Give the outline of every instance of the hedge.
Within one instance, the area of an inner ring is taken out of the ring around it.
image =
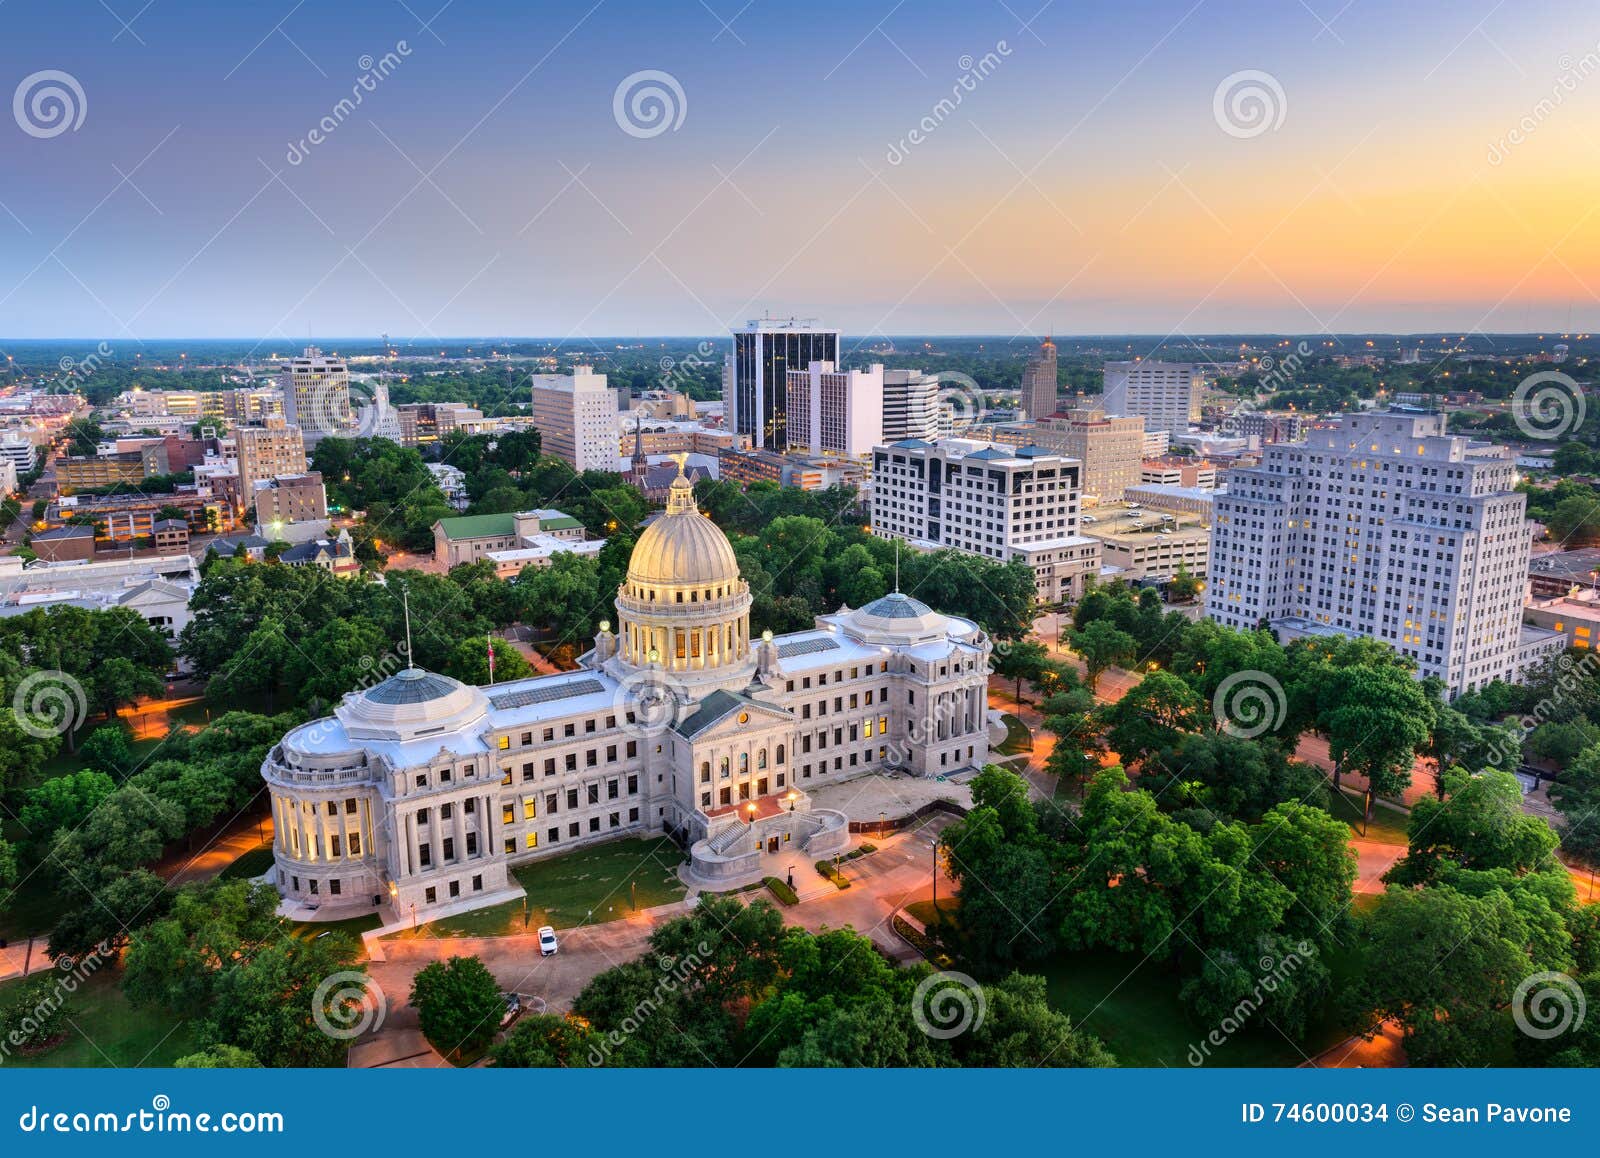
[[[763,879],[768,890],[784,905],[795,905],[798,901],[797,893],[785,881],[770,876]]]

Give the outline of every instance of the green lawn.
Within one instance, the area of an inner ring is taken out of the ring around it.
[[[948,924],[954,928],[957,924],[955,915],[959,908],[959,898],[943,897],[938,900],[937,914],[932,900],[919,901],[905,906],[905,911],[924,925],[931,932],[937,925]]]
[[[1014,714],[1006,713],[1001,716],[1007,728],[1006,738],[997,746],[996,751],[1005,755],[1014,755],[1031,751],[1033,744],[1031,730]]]
[[[271,869],[275,860],[272,846],[268,845],[246,851],[217,875],[222,879],[251,879],[259,876]]]
[[[424,924],[415,934],[409,929],[395,936],[496,936],[530,931],[547,924],[560,929],[624,918],[634,912],[635,896],[640,910],[680,900],[687,891],[675,871],[684,858],[677,846],[667,839],[624,838],[530,864],[512,870],[527,892],[526,914],[521,899]]]
[[[1404,845],[1408,843],[1407,835],[1408,813],[1380,798],[1376,803],[1373,818],[1367,830],[1367,838],[1383,842]],[[1351,826],[1353,834],[1359,836],[1362,828],[1363,798],[1361,793],[1346,789],[1332,794],[1331,813]]]
[[[300,922],[287,922],[287,928],[289,935],[301,940],[310,940],[325,932],[340,932],[349,935],[359,947],[362,942],[361,933],[379,928],[383,922],[377,911],[370,914],[334,921]]]
[[[120,974],[108,966],[106,971],[88,977],[68,999],[68,1036],[61,1044],[41,1055],[29,1057],[12,1054],[3,1064],[18,1067],[169,1067],[177,1058],[199,1051],[196,1025],[157,1010],[133,1008],[120,989]],[[7,1002],[19,981],[0,983],[0,1004]]]

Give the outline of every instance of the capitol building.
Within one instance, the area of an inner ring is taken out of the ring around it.
[[[750,638],[751,596],[727,537],[696,508],[687,478],[672,483],[666,511],[643,529],[616,599],[618,628],[605,623],[575,671],[478,688],[412,667],[345,697],[332,715],[298,726],[271,749],[263,765],[275,824],[275,883],[290,911],[391,908],[390,917],[435,917],[521,896],[512,866],[618,836],[670,835],[690,851],[689,876],[705,883],[759,879],[765,858],[800,850],[819,858],[849,845],[848,816],[812,803],[813,789],[888,769],[932,778],[984,766],[998,723],[985,704],[991,641],[973,621],[941,614],[899,591],[859,608],[818,616],[812,630]]]

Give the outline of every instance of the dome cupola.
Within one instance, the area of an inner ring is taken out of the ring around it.
[[[683,472],[686,456],[679,456],[679,474],[671,483],[666,510],[647,526],[636,543],[616,601],[621,630],[617,658],[630,668],[654,665],[685,676],[749,663],[749,586],[740,576],[737,558],[726,535],[696,507],[691,483]]]

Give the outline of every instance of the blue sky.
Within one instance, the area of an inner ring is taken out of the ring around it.
[[[0,116],[0,336],[107,338],[332,334],[585,336],[717,332],[763,311],[819,317],[853,332],[1036,333],[1587,328],[1600,324],[1596,155],[1600,14],[1590,5],[1313,0],[1270,3],[873,2],[508,3],[501,0],[279,0],[226,4],[173,0],[9,0],[0,7],[0,95],[48,69],[69,74],[83,94],[83,123],[57,134]],[[656,135],[619,126],[613,100],[625,77],[648,70],[671,75],[682,123]],[[1223,124],[1218,89],[1235,75],[1267,76],[1268,128]],[[346,114],[336,109],[385,53],[397,62]],[[336,127],[307,148],[309,133],[328,116]]]

